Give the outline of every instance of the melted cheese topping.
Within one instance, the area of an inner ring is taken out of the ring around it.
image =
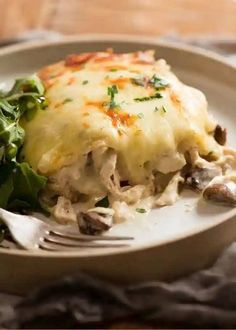
[[[123,180],[128,180],[130,184],[144,184],[155,170],[164,173],[177,171],[185,165],[185,152],[196,147],[200,155],[206,155],[211,152],[219,153],[219,147],[212,135],[215,125],[207,111],[207,102],[202,92],[184,84],[172,73],[164,60],[155,61],[151,51],[126,54],[115,54],[109,52],[90,53],[68,56],[66,60],[41,69],[38,74],[44,83],[49,104],[46,110],[39,111],[31,121],[23,121],[22,125],[26,133],[26,137],[22,153],[25,159],[36,170],[44,175],[49,176],[57,172],[64,167],[75,163],[101,143],[117,152],[117,165],[120,176]],[[141,86],[133,80],[150,81],[153,75],[167,82],[168,86],[160,90],[161,98],[147,98],[154,95],[157,91],[153,85],[148,83]],[[111,98],[108,94],[108,88],[115,85],[119,91],[114,97],[116,107],[109,109]],[[93,176],[87,175],[83,182],[93,184],[96,180]],[[144,101],[134,100],[147,97]]]

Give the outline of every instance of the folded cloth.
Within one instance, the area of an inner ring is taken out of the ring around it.
[[[170,283],[158,282],[159,281],[145,283],[133,284],[126,286],[116,285],[82,273],[67,277],[34,292],[11,307],[9,317],[0,318],[0,327],[19,329],[36,328],[103,328],[108,324],[122,319],[135,321],[153,327],[168,324],[173,327],[190,328],[236,328],[236,243],[233,243],[210,269],[197,272],[192,275]]]

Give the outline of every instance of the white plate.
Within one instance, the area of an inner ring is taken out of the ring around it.
[[[125,248],[86,250],[71,253],[65,252],[61,253],[35,252],[8,250],[0,249],[0,288],[9,291],[25,291],[39,283],[44,283],[61,275],[69,273],[73,270],[86,270],[102,276],[123,281],[162,278],[168,279],[201,267],[212,261],[221,249],[235,238],[236,232],[235,220],[231,218],[236,214],[236,209],[199,202],[199,196],[186,190],[180,199],[175,205],[153,210],[147,215],[137,214],[136,219],[115,226],[111,229],[110,234],[131,235],[135,237],[130,247]],[[236,95],[235,91],[236,81],[236,69],[228,64],[224,63],[223,59],[215,55],[193,48],[141,38],[109,36],[105,37],[93,36],[86,36],[75,39],[68,39],[55,43],[39,43],[9,47],[0,51],[0,72],[1,82],[11,83],[14,78],[24,76],[35,71],[42,66],[56,61],[71,53],[78,52],[101,50],[111,47],[116,51],[125,52],[151,48],[156,50],[156,56],[165,58],[171,65],[174,72],[186,83],[202,90],[207,96],[210,110],[219,121],[221,125],[227,127],[230,146],[236,147],[236,133],[235,129],[236,117]],[[11,269],[14,262],[15,268]]]

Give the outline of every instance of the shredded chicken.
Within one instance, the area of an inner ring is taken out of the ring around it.
[[[104,158],[106,157],[106,152],[107,154],[108,148],[103,144],[99,144],[96,148],[92,150],[92,157],[95,171],[96,171],[98,174],[101,169],[104,162]]]
[[[160,206],[171,205],[175,203],[179,198],[178,190],[179,184],[180,182],[184,182],[184,180],[181,176],[179,171],[177,174],[175,174],[167,186],[164,191],[161,195],[154,203],[155,206]]]
[[[112,208],[100,207],[93,207],[95,208],[88,209],[87,212],[95,212],[99,214],[101,214],[105,216],[110,216],[111,218],[114,214],[114,210]]]
[[[114,211],[114,222],[119,223],[126,221],[128,219],[132,220],[134,218],[134,214],[131,212],[130,208],[126,202],[122,201],[116,201],[112,204],[112,208]]]
[[[198,151],[197,148],[192,148],[189,152],[191,165],[200,168],[215,168],[217,166],[214,162],[210,162],[206,160],[201,157],[200,156]]]
[[[48,186],[49,190],[55,191],[56,193],[61,195],[69,199],[74,202],[76,201],[76,197],[78,192],[76,190],[76,184],[78,181],[81,175],[81,169],[80,171],[79,163],[81,164],[82,159],[80,162],[77,162],[69,166],[63,168],[54,175],[49,178],[49,182]],[[87,158],[83,157],[83,163],[85,163],[86,159]]]
[[[116,170],[116,168],[117,154],[113,151],[111,150],[104,164],[101,169],[100,174],[101,179],[103,183],[110,193],[117,195],[119,194],[120,184],[118,173]]]
[[[110,151],[110,153],[107,158],[100,172],[100,176],[103,183],[107,189],[113,196],[113,197],[119,199],[117,200],[122,200],[128,203],[134,203],[141,199],[142,196],[145,190],[145,186],[143,185],[136,185],[132,187],[128,186],[121,188],[120,186],[120,182],[119,175],[116,169],[117,156],[115,152],[114,151]]]
[[[56,220],[60,223],[66,223],[78,221],[79,226],[82,232],[92,234],[109,229],[113,222],[122,222],[134,216],[130,210],[128,205],[137,203],[146,197],[158,194],[158,196],[153,204],[154,207],[174,204],[179,198],[178,187],[179,189],[179,183],[184,182],[191,187],[200,191],[204,190],[203,197],[208,200],[219,201],[233,205],[235,196],[233,191],[229,189],[229,184],[221,183],[215,183],[214,179],[217,177],[223,177],[228,174],[232,174],[232,168],[236,168],[236,151],[230,148],[222,147],[222,156],[216,160],[210,162],[200,157],[197,148],[190,149],[188,163],[185,167],[182,161],[185,170],[179,171],[175,174],[158,172],[151,175],[145,184],[129,185],[129,182],[121,184],[121,179],[117,167],[117,155],[114,150],[105,146],[104,143],[97,143],[91,152],[83,156],[83,160],[62,169],[55,175],[50,178],[49,188],[57,194],[62,196],[58,198],[56,206],[53,209],[53,214]],[[107,195],[113,208],[93,207],[98,199]],[[89,176],[93,187],[89,186],[80,178],[84,176]],[[78,200],[84,194],[90,198],[83,200]],[[235,184],[230,183],[230,187],[234,189]],[[86,205],[86,207],[78,207],[75,205]]]
[[[56,205],[53,209],[53,211],[52,213],[58,223],[65,224],[76,222],[77,218],[76,214],[74,210],[70,200],[66,198],[61,196],[62,197],[59,197]]]

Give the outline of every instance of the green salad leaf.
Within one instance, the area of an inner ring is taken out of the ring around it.
[[[105,197],[98,201],[95,205],[97,207],[101,207],[108,208],[109,206],[109,201],[108,196],[105,196]]]
[[[8,232],[8,230],[6,226],[0,222],[0,243],[3,241]]]
[[[40,191],[46,184],[46,178],[37,174],[26,162],[19,162],[19,154],[24,141],[25,133],[20,124],[20,119],[24,117],[27,120],[31,120],[39,109],[43,109],[47,106],[44,94],[44,87],[37,75],[35,75],[22,79],[17,79],[10,91],[0,91],[0,207],[8,209],[24,209],[26,208],[35,209],[39,208],[38,195]]]

